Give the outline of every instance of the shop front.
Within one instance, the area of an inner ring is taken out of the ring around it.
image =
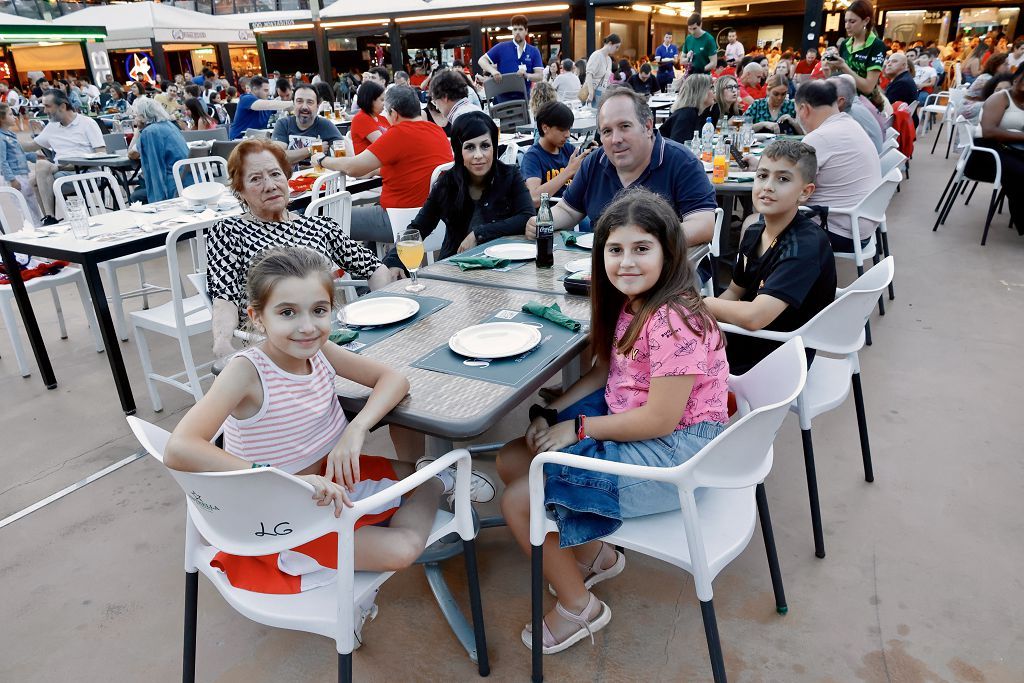
[[[89,78],[92,74],[87,56],[87,45],[95,44],[106,36],[106,30],[100,26],[55,26],[46,22],[19,18],[19,23],[0,25],[0,77],[21,87],[41,77],[51,80],[55,78]]]

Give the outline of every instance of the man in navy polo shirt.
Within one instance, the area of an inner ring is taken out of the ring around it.
[[[555,230],[570,229],[587,216],[594,224],[617,193],[625,188],[640,185],[664,197],[677,211],[688,247],[711,242],[714,229],[715,192],[700,161],[684,146],[664,138],[655,130],[653,114],[644,97],[625,87],[608,88],[603,97],[598,115],[598,126],[603,148],[590,154],[552,212]],[[532,239],[536,237],[536,219],[532,218],[527,222],[526,235]]]
[[[524,15],[515,15],[510,20],[514,40],[510,42],[498,43],[478,60],[479,66],[497,82],[501,82],[502,74],[510,74],[521,73],[525,76],[528,96],[531,81],[536,82],[543,80],[543,71],[544,65],[539,50],[534,46],[527,43],[528,21]],[[505,93],[495,97],[495,103],[524,98],[516,93]]]
[[[657,79],[658,85],[662,91],[667,92],[670,84],[675,80],[675,66],[678,61],[679,51],[678,47],[673,43],[673,35],[670,31],[664,34],[663,43],[656,48],[655,57],[658,66]]]

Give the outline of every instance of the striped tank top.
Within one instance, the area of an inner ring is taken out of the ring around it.
[[[257,347],[251,347],[240,353],[256,367],[263,389],[263,400],[259,411],[250,418],[238,419],[230,415],[224,423],[224,450],[248,461],[272,466],[293,474],[312,465],[328,454],[337,443],[348,423],[336,396],[334,381],[337,373],[320,350],[311,360],[312,372],[307,375],[297,375],[285,372]]]

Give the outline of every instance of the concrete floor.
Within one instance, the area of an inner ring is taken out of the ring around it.
[[[955,209],[945,227],[932,233],[932,207],[953,166],[920,143],[912,174],[889,208],[890,242],[897,261],[896,298],[872,324],[875,343],[861,357],[876,476],[874,485],[863,481],[853,406],[850,402],[814,421],[828,558],[814,558],[798,428],[792,415],[781,430],[767,487],[790,608],[788,616],[776,616],[760,533],[715,582],[715,598],[729,679],[736,681],[1024,681],[1021,489],[1024,482],[1018,422],[1022,373],[1018,342],[1024,335],[1024,240],[1006,228],[1007,216],[998,217],[986,248],[978,246],[985,209],[983,189],[969,206]],[[181,492],[158,463],[141,459],[0,530],[0,681],[171,681],[180,678],[183,508]],[[37,377],[19,378],[6,334],[0,335],[0,397],[5,477],[0,487],[0,519],[138,450],[120,412],[104,356],[95,353],[74,293],[64,296],[71,337],[59,342],[51,304],[42,296],[37,304],[60,385],[47,392]],[[595,639],[545,661],[549,680],[710,680],[701,616],[690,578],[660,563],[631,554],[626,573],[597,591],[614,610],[614,619]],[[365,628],[367,642],[354,661],[360,680],[473,680],[475,672],[436,610],[421,571],[414,568],[396,575],[381,592],[379,617]],[[200,579],[198,678],[203,681],[327,681],[336,676],[333,643],[317,636],[265,628],[238,616]],[[479,544],[493,680],[521,681],[529,676],[529,654],[518,635],[529,616],[529,564],[502,528],[483,532]],[[151,413],[133,343],[123,345],[142,417],[171,429],[191,402],[185,394],[166,388],[163,414]],[[518,435],[526,425],[524,406],[486,436],[491,440]],[[156,367],[172,368],[179,354],[169,339],[153,340]],[[465,596],[462,562],[452,561],[447,574],[460,599]],[[390,445],[378,434],[367,450],[387,454]],[[843,263],[839,279],[852,280],[853,268]]]

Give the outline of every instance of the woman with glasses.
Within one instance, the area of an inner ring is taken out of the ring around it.
[[[720,115],[725,117],[742,116],[743,114],[740,97],[740,86],[738,80],[734,77],[730,75],[723,75],[716,80],[714,89],[715,95],[715,99]]]

